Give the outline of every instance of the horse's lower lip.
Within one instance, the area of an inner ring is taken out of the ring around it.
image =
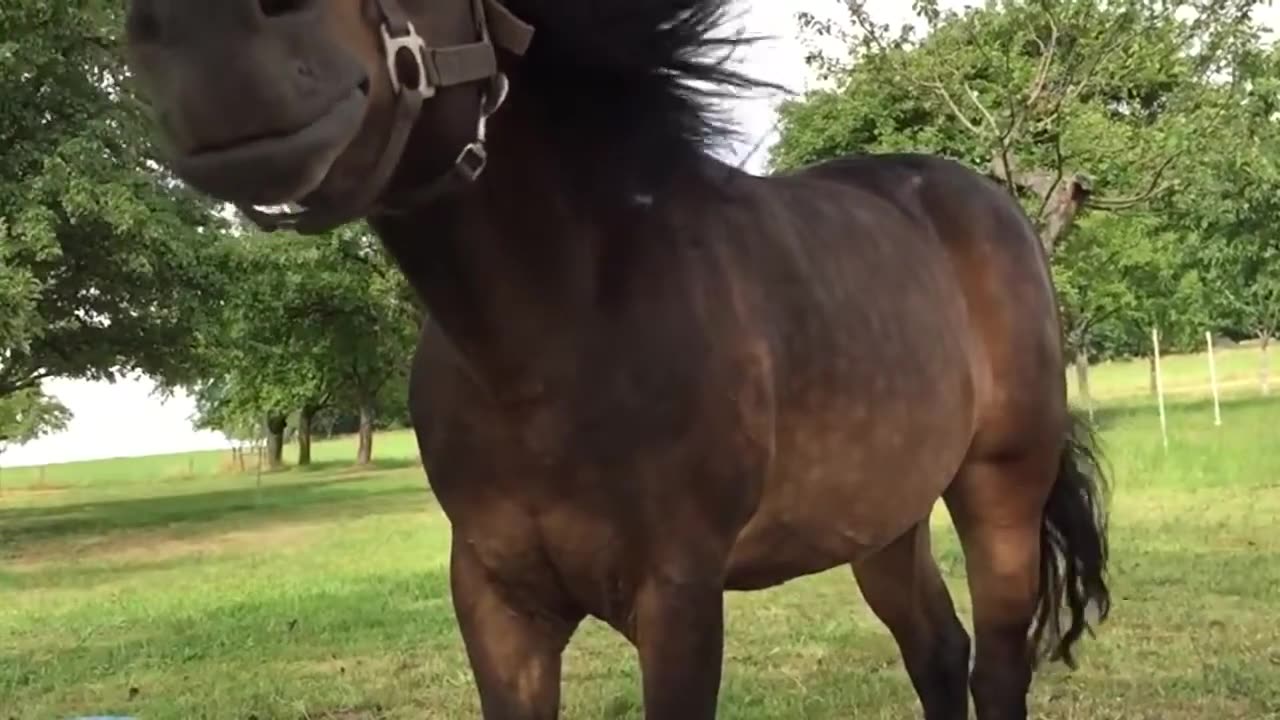
[[[368,97],[358,88],[353,88],[350,93],[310,124],[290,134],[252,140],[239,145],[183,155],[174,160],[174,172],[193,187],[216,198],[231,202],[267,205],[291,202],[313,191],[322,181],[333,163],[358,132],[364,117]]]

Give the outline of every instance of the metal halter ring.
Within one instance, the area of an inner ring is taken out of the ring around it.
[[[392,36],[388,26],[384,21],[380,26],[389,78],[395,92],[398,96],[406,87],[397,69],[397,59],[400,51],[405,50],[411,53],[418,74],[416,87],[408,88],[416,92],[424,99],[432,98],[436,93],[436,87],[432,85],[428,76],[425,58],[428,48],[423,38],[419,35],[411,22],[406,22],[406,31],[404,35]]]

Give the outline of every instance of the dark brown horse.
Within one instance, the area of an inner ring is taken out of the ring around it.
[[[534,720],[558,715],[562,650],[585,615],[606,620],[639,649],[646,718],[705,720],[715,716],[721,674],[724,589],[760,589],[841,565],[850,565],[865,598],[895,637],[928,719],[966,718],[970,689],[980,718],[1024,718],[1033,668],[1043,653],[1066,658],[1096,612],[1107,610],[1105,530],[1091,448],[1067,410],[1057,305],[1039,242],[1017,204],[992,182],[950,161],[918,156],[849,157],[769,179],[750,176],[710,158],[707,143],[720,135],[705,87],[749,87],[713,55],[735,42],[709,39],[724,13],[724,0],[133,0],[127,27],[133,67],[152,102],[177,175],[210,195],[247,206],[297,201],[306,211],[286,219],[246,209],[260,224],[317,232],[365,216],[434,315],[414,360],[411,408],[430,482],[453,527],[452,596],[486,719]],[[929,515],[939,497],[946,501],[963,544],[974,608],[975,662],[970,678],[970,645],[930,551]]]

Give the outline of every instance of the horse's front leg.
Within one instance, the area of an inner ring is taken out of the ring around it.
[[[723,643],[723,586],[721,572],[708,568],[706,573],[675,575],[663,572],[653,573],[639,591],[635,601],[635,644],[638,650],[642,673],[645,719],[650,720],[712,720],[715,716],[721,678]]]
[[[567,613],[551,598],[536,597],[534,593],[515,593],[504,589],[481,565],[466,545],[455,540],[451,561],[451,583],[455,611],[477,686],[484,720],[554,720],[559,716],[562,652],[583,616]]]

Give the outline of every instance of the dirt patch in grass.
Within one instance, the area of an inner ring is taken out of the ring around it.
[[[14,500],[26,497],[45,497],[66,492],[69,488],[65,486],[55,485],[37,485],[17,488],[5,488],[0,491],[0,504],[2,504],[7,500]]]
[[[380,720],[387,716],[379,706],[372,708],[350,708],[316,711],[307,711],[304,717],[308,720]]]
[[[230,553],[273,552],[283,547],[297,544],[318,533],[327,526],[320,523],[278,523],[266,527],[184,536],[173,532],[149,531],[107,535],[76,542],[52,541],[29,545],[14,557],[8,559],[11,569],[33,571],[50,564],[107,563],[117,566],[159,562],[192,556]]]

